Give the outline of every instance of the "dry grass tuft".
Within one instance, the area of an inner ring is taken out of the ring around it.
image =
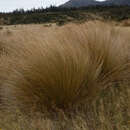
[[[59,108],[66,109],[74,106],[84,102],[93,100],[101,90],[107,87],[113,87],[121,83],[128,82],[130,77],[129,55],[128,44],[121,36],[119,30],[102,23],[98,22],[92,23],[91,22],[84,25],[77,26],[75,25],[68,25],[59,29],[55,32],[50,32],[46,35],[39,34],[36,36],[35,32],[22,32],[23,35],[19,34],[16,38],[10,38],[6,40],[6,48],[8,51],[8,55],[1,56],[0,71],[0,83],[2,106],[10,109],[14,109],[14,108],[26,111],[44,111],[45,107],[53,109],[54,108]]]
[[[126,26],[126,27],[130,26],[130,19],[125,19],[127,20],[123,20],[121,24],[122,26]]]

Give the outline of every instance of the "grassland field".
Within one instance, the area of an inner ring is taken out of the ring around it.
[[[29,109],[29,116],[23,114],[19,108],[20,104],[25,103],[20,101],[25,99],[18,99],[19,103],[13,102],[18,104],[15,109],[7,105],[10,108],[4,111],[1,102],[0,117],[0,129],[3,130],[130,130],[130,93],[129,72],[127,75],[128,79],[124,81],[118,83],[118,80],[117,80],[117,84],[114,88],[113,86],[107,87],[101,90],[93,101],[85,104],[85,102],[75,110],[71,109],[64,112],[61,108],[56,108],[53,113],[47,110],[43,112],[39,111],[35,112]],[[0,67],[0,86],[5,85],[8,89],[8,84],[3,84],[10,79],[2,80],[5,78],[3,75],[9,76],[14,72],[8,67],[16,66],[13,68],[22,68],[25,73],[27,68],[23,69],[21,63],[13,63],[9,59],[7,63],[3,57],[3,53],[7,53],[5,57],[8,59],[8,53],[10,53],[18,58],[13,60],[16,62],[19,58],[24,63],[28,65],[33,64],[33,58],[27,58],[30,62],[30,64],[25,62],[26,56],[26,51],[30,51],[28,55],[34,57],[34,61],[44,66],[44,62],[40,62],[38,56],[42,55],[42,49],[39,49],[39,52],[37,52],[38,47],[42,46],[42,41],[43,42],[46,42],[50,45],[47,41],[52,42],[54,38],[54,46],[50,47],[50,51],[54,47],[55,49],[56,42],[58,43],[62,39],[68,37],[67,42],[72,42],[73,40],[76,42],[74,35],[76,34],[81,42],[83,37],[86,41],[84,34],[80,32],[88,23],[84,23],[83,26],[79,24],[76,25],[72,23],[62,26],[58,26],[55,24],[40,24],[20,25],[0,26],[0,43],[2,46],[2,51],[5,51],[0,55],[1,60]],[[126,49],[127,51],[122,50],[121,54],[128,52],[128,65],[130,62],[130,54],[129,56],[130,48],[130,26],[115,25],[115,23],[101,23],[95,22],[95,25],[90,22],[91,28],[93,25],[92,32],[98,25],[97,29],[101,34],[97,34],[97,39],[92,42],[97,41],[97,44],[101,42],[102,43],[108,40],[111,44],[110,36],[103,36],[109,34],[117,43],[121,41],[126,41],[123,43],[129,44]],[[106,26],[112,27],[119,32],[119,37],[114,33],[110,31]],[[1,91],[1,87],[0,89],[1,92],[6,93],[6,97],[10,98],[9,102],[16,99],[11,98],[11,92],[9,96],[7,92]],[[59,44],[59,48],[63,50],[67,48],[71,50],[74,46],[73,45],[69,48],[67,43],[66,46],[68,47],[63,46],[63,49]],[[75,54],[79,53],[79,56],[83,55],[78,49],[72,50]],[[20,85],[20,81],[16,78],[18,76],[21,78],[21,81],[26,83],[19,75],[13,78],[14,82],[17,79]],[[44,50],[46,55],[51,58],[55,60],[52,55]],[[9,70],[7,74],[5,74],[2,63],[6,65],[5,70]],[[12,48],[4,47],[10,44],[14,44]],[[118,79],[120,73],[115,73],[112,78],[116,75]],[[38,55],[31,54],[30,49],[35,49],[31,53],[36,53]],[[36,83],[33,80],[41,81],[37,79],[32,79],[32,83]],[[53,81],[46,79],[53,84],[57,85]],[[119,38],[117,42],[114,38],[114,36]],[[34,43],[38,44],[41,43],[37,48],[35,45]],[[61,32],[62,34],[61,39],[58,37]],[[80,66],[76,73],[84,66]],[[112,51],[111,56],[115,57],[114,53]],[[71,64],[68,59],[63,59],[66,61]],[[21,47],[15,43],[22,44]],[[27,75],[21,72],[25,77],[29,75]],[[122,59],[116,62],[124,61]],[[128,66],[128,71],[130,70],[130,66]],[[51,77],[56,75],[52,73]],[[102,26],[106,27],[105,31]],[[29,49],[29,45],[33,46]],[[58,53],[62,55],[62,51]],[[22,60],[21,56],[25,56]],[[78,81],[74,80],[78,85]],[[24,44],[29,44],[28,47]],[[122,49],[125,46],[121,45]],[[72,78],[75,74],[72,73]],[[77,33],[75,29],[73,28],[77,28]],[[90,26],[87,27],[91,30]],[[72,33],[72,36],[68,36]],[[22,43],[26,41],[28,43]],[[5,64],[11,64],[9,66]],[[71,70],[65,70],[69,72]],[[92,36],[94,35],[91,31]],[[60,69],[55,72],[57,73]],[[115,78],[112,83],[116,80]],[[90,42],[92,40],[90,37]],[[44,58],[46,62],[46,60],[48,59]],[[25,54],[22,52],[25,51]],[[73,34],[73,30],[75,31]],[[65,42],[66,40],[62,40]],[[72,65],[76,63],[74,62]],[[77,60],[77,64],[79,64]],[[49,75],[45,73],[47,76]],[[11,79],[9,83],[12,81]],[[65,36],[62,35],[65,34]],[[42,74],[42,68],[41,71]],[[73,86],[73,80],[72,84]]]

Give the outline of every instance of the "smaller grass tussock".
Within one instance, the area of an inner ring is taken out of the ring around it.
[[[123,20],[121,23],[122,27],[123,26],[129,27],[130,25],[130,19],[125,19],[127,20]]]

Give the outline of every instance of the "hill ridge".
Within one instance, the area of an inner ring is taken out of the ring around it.
[[[70,0],[64,4],[63,4],[59,7],[80,7],[91,6],[102,5],[104,6],[109,5],[107,6],[116,5],[118,6],[123,5],[129,5],[130,7],[130,0],[108,0],[101,2],[94,0]]]

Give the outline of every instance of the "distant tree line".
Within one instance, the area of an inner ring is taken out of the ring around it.
[[[33,8],[29,10],[19,9],[17,9],[11,12],[5,13],[0,13],[0,24],[9,24],[7,25],[14,24],[24,24],[37,23],[41,23],[54,22],[63,23],[75,20],[81,21],[85,20],[94,19],[96,19],[90,15],[89,14],[91,13],[95,15],[97,15],[103,18],[104,19],[115,20],[119,21],[121,20],[130,18],[130,7],[128,6],[92,6],[88,7],[72,8],[67,8],[51,6],[50,7],[45,9],[45,8],[42,7],[37,9]]]

